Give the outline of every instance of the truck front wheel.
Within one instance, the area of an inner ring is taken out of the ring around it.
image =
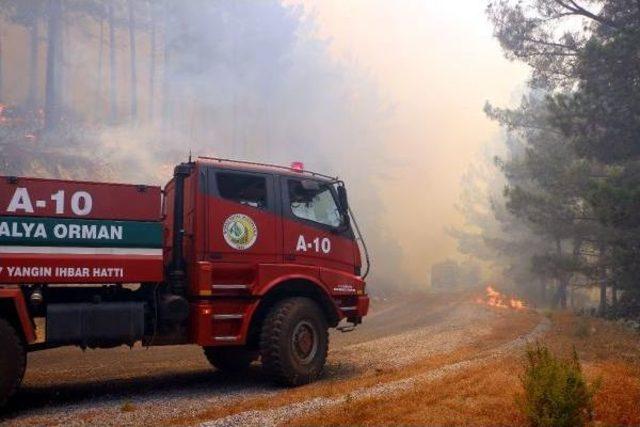
[[[204,347],[204,353],[210,363],[219,370],[229,373],[240,372],[246,370],[253,361],[257,359],[257,355],[255,351],[251,351],[243,347]]]
[[[4,406],[9,398],[18,390],[23,378],[26,366],[26,354],[24,346],[15,329],[5,319],[0,319],[0,407]]]
[[[328,348],[328,326],[324,314],[315,302],[307,298],[297,297],[284,300],[275,305],[267,316],[262,327],[260,347],[263,369],[277,383],[289,386],[297,386],[311,382],[318,378],[322,372],[326,360]]]

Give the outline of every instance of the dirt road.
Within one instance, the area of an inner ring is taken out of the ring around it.
[[[306,413],[316,407],[330,405],[373,393],[387,393],[394,389],[401,389],[412,381],[427,380],[434,370],[421,370],[416,367],[434,358],[449,356],[464,348],[472,349],[461,362],[491,357],[491,351],[504,351],[521,337],[531,333],[534,328],[529,324],[521,331],[516,328],[488,350],[478,344],[486,341],[495,328],[510,320],[498,311],[473,303],[469,296],[444,297],[423,295],[380,304],[356,331],[347,334],[333,333],[326,373],[323,380],[311,385],[292,390],[279,389],[264,382],[258,364],[240,378],[233,378],[214,371],[208,364],[199,348],[190,346],[143,349],[139,348],[89,351],[67,348],[36,353],[29,355],[29,367],[22,390],[2,422],[9,425],[156,424],[205,424],[217,425],[276,424]],[[461,361],[438,367],[440,375],[445,375],[449,366]],[[454,368],[465,369],[464,363]]]

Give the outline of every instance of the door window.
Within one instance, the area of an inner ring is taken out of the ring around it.
[[[219,195],[223,198],[237,203],[262,209],[266,209],[268,205],[267,196],[267,191],[266,178],[257,176],[231,173],[217,173],[216,177]]]
[[[288,187],[290,206],[293,215],[299,218],[334,227],[339,227],[342,223],[342,218],[332,191],[330,187],[322,184],[318,185],[305,187],[301,181],[293,180],[288,181]]]

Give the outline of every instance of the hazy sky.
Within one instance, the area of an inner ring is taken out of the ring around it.
[[[310,37],[325,40],[332,57],[343,66],[338,72],[352,73],[347,81],[352,84],[367,76],[375,83],[363,82],[362,87],[376,90],[371,107],[384,109],[385,124],[373,122],[367,131],[378,133],[383,142],[369,143],[367,134],[349,150],[343,150],[341,144],[326,144],[324,154],[339,156],[356,153],[353,170],[344,171],[344,162],[336,162],[336,168],[327,171],[352,178],[354,194],[364,192],[370,175],[376,175],[376,190],[383,198],[381,223],[376,223],[384,232],[375,244],[378,253],[383,259],[390,239],[402,247],[405,265],[398,268],[409,272],[413,283],[425,284],[430,264],[455,255],[455,242],[447,236],[445,228],[462,222],[454,207],[459,195],[461,178],[471,161],[479,156],[483,146],[498,136],[498,127],[484,116],[482,109],[486,100],[501,106],[510,105],[526,80],[528,70],[523,65],[511,63],[504,58],[485,13],[486,0],[282,0],[289,4],[302,4],[314,32]],[[27,33],[23,28],[13,29],[11,43],[5,43],[6,52],[12,59],[5,68],[6,95],[12,102],[23,99],[26,88],[25,70],[28,64]],[[95,74],[95,38],[84,39],[76,35],[81,42],[76,46],[67,46],[67,58],[72,58],[76,77]],[[77,96],[71,102],[81,105],[77,98],[92,105],[96,102],[83,85],[76,85]],[[129,147],[141,151],[145,144],[130,144],[133,140],[128,133],[120,137],[111,133],[104,138],[109,141],[127,141]],[[118,63],[120,79],[128,79],[127,49],[123,49]],[[358,171],[358,144],[367,148],[361,155],[377,159]],[[286,128],[296,114],[282,114],[273,126]],[[305,120],[297,135],[316,131],[314,120]],[[313,85],[315,81],[302,79],[285,91],[284,97],[296,92],[296,84]],[[356,213],[376,212],[377,206],[354,206]],[[356,112],[358,126],[371,115],[369,111]],[[313,165],[314,146],[304,146],[311,158],[301,159]],[[123,110],[128,106],[128,91],[121,90]],[[371,101],[366,97],[352,104],[357,109]],[[370,171],[371,165],[379,165],[384,158],[384,170]],[[327,106],[317,105],[318,117],[330,117],[330,114],[320,115]],[[395,271],[395,262],[387,260],[385,269]],[[308,26],[302,26],[301,37],[307,37]],[[90,82],[93,91],[93,80],[82,77],[74,80]],[[142,37],[139,52],[143,52],[146,38]],[[148,67],[142,62],[139,66],[143,73]],[[126,40],[126,32],[119,32],[120,39]],[[368,230],[369,237],[380,230]],[[307,59],[302,68],[314,63]],[[218,152],[207,146],[207,153]],[[316,143],[321,136],[308,139]],[[321,81],[315,89],[323,90]],[[143,86],[139,93],[146,93]]]
[[[446,235],[445,226],[461,223],[454,206],[458,198],[461,177],[469,163],[498,132],[498,127],[486,118],[482,110],[487,99],[496,105],[510,105],[526,80],[528,72],[526,66],[509,62],[504,57],[485,14],[486,0],[441,1],[435,0],[291,0],[290,3],[302,3],[317,22],[317,35],[329,41],[332,54],[340,61],[368,72],[377,82],[382,95],[388,99],[392,107],[392,132],[386,143],[393,178],[385,191],[389,221],[394,222],[398,238],[405,250],[407,266],[415,280],[424,283],[429,265],[455,253],[455,243]]]

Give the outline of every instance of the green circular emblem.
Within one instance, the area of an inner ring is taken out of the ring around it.
[[[249,216],[242,214],[233,214],[225,220],[223,227],[223,235],[228,245],[237,250],[245,250],[251,248],[257,239],[258,233],[257,227],[254,221]]]

